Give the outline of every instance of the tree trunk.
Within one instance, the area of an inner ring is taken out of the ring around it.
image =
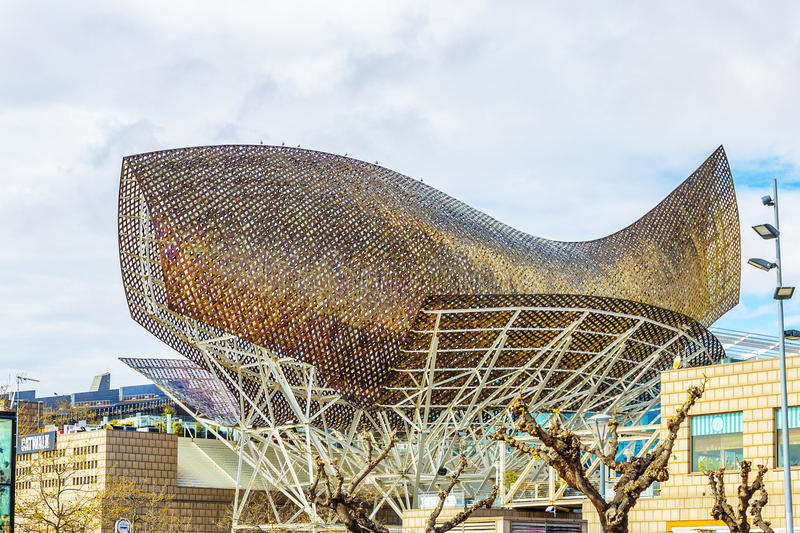
[[[360,526],[352,515],[350,508],[346,505],[342,503],[338,503],[335,507],[337,515],[344,526],[349,533],[370,533]]]
[[[629,533],[628,520],[628,516],[621,517],[618,515],[618,519],[613,523],[608,523],[605,515],[600,514],[600,520],[601,530],[605,533]]]

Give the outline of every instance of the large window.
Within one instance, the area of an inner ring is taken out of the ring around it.
[[[729,470],[739,470],[739,461],[743,459],[742,412],[728,413],[691,417],[692,459],[692,472],[715,470],[721,466]]]
[[[789,444],[790,466],[800,466],[800,407],[791,407],[788,409],[789,427]],[[783,449],[782,436],[783,426],[781,413],[781,409],[776,409],[777,443],[777,459],[776,463],[778,467],[783,467]]]

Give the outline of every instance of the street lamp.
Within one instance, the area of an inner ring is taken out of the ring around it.
[[[800,330],[792,329],[788,330],[784,330],[784,335],[785,339],[790,340],[800,340]]]
[[[774,263],[759,259],[751,259],[747,262],[754,267],[767,271],[776,268],[777,285],[773,297],[778,302],[779,310],[779,329],[781,397],[782,407],[781,411],[782,433],[782,450],[784,470],[784,496],[786,523],[786,532],[793,532],[791,470],[789,448],[789,432],[788,409],[787,380],[785,346],[785,338],[792,339],[794,334],[800,339],[800,333],[796,330],[784,331],[784,301],[793,297],[794,287],[784,287],[782,283],[778,201],[777,180],[773,178],[773,194],[761,197],[763,206],[772,206],[774,214],[774,226],[768,223],[752,226],[757,234],[766,240],[775,240],[776,254],[776,259]]]
[[[605,449],[608,427],[608,422],[613,418],[609,415],[600,413],[593,416],[588,419],[588,426],[597,439],[601,455],[605,453]],[[606,495],[606,477],[605,464],[600,460],[600,478],[599,491],[602,498],[605,499]]]

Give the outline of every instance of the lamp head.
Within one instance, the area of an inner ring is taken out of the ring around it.
[[[748,264],[764,271],[768,271],[778,266],[777,264],[758,258],[752,258],[748,260]]]
[[[794,329],[789,329],[791,330],[786,330],[784,331],[784,335],[785,339],[790,340],[800,340],[800,330]]]
[[[779,300],[788,300],[792,298],[795,288],[796,287],[776,287],[774,294],[774,299]]]
[[[768,240],[777,238],[779,235],[779,231],[775,227],[768,223],[753,226],[754,231],[763,239]]]
[[[765,206],[773,206],[774,202],[771,196],[770,195],[766,195],[761,197],[762,204]]]

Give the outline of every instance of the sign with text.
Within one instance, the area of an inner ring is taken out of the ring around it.
[[[17,453],[24,454],[46,451],[50,451],[56,449],[56,431],[50,431],[50,432],[31,434],[20,437],[17,450]]]

